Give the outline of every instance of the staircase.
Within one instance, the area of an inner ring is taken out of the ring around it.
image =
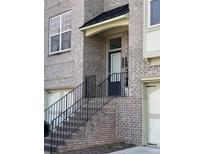
[[[123,97],[127,96],[126,92],[128,75],[125,71],[125,73],[116,73],[111,75],[106,79],[96,86],[96,80],[94,76],[89,78],[69,93],[45,110],[45,120],[51,124],[51,131],[49,136],[44,138],[44,151],[50,151],[51,154],[61,151],[66,148],[66,141],[72,138],[73,135],[79,131],[79,129],[85,125],[93,115],[103,108],[107,103],[115,97]]]

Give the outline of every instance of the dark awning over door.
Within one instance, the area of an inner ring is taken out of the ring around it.
[[[100,23],[113,18],[119,17],[119,16],[127,14],[129,11],[129,5],[127,4],[125,5],[124,5],[120,7],[113,9],[109,11],[104,12],[97,16],[87,22],[82,26],[81,25],[80,29],[86,28],[86,27]]]

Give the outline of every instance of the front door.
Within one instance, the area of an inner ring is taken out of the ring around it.
[[[147,128],[148,134],[147,139],[148,145],[152,145],[159,146],[160,144],[160,84],[158,83],[148,83],[150,84],[146,84],[147,102],[147,112],[148,110],[147,120],[148,124],[147,122],[148,130]]]
[[[109,38],[107,43],[108,45],[108,62],[109,74],[111,75],[108,82],[108,92],[109,96],[119,96],[121,93],[121,89],[120,74],[118,73],[121,73],[121,59],[122,41],[121,36],[114,36],[110,38]]]

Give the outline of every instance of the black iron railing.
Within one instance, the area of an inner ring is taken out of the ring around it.
[[[87,91],[86,88],[90,85],[88,84],[93,83],[93,85],[96,81],[96,77],[95,76],[91,76],[87,78],[85,78],[87,79],[71,91],[57,101],[53,104],[44,110],[44,121],[45,121],[49,123],[57,117],[66,111],[67,111],[66,113],[68,113],[67,108],[68,110],[68,108],[83,98],[86,97],[87,93],[85,92]]]
[[[89,92],[84,92],[85,95],[79,99],[76,99],[75,103],[74,103],[70,106],[67,109],[65,104],[65,110],[60,110],[64,112],[62,112],[52,119],[51,123],[50,144],[50,151],[51,153],[57,150],[58,145],[63,145],[65,140],[67,139],[83,125],[97,112],[103,108],[112,98],[117,97],[123,97],[128,96],[128,73],[126,72],[124,73],[115,73],[111,75],[106,79],[96,86],[95,88],[89,89]]]

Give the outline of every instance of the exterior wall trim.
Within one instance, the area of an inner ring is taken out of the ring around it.
[[[144,7],[143,16],[143,21],[144,19],[143,26],[143,57],[144,59],[149,58],[151,59],[152,58],[160,57],[160,50],[158,50],[147,52],[146,49],[147,51],[146,42],[147,44],[146,35],[147,33],[156,31],[160,31],[160,24],[155,25],[151,26],[150,25],[150,8],[149,4],[150,6],[150,1],[153,1],[151,0],[144,0],[143,3],[143,9]]]
[[[160,77],[149,77],[147,78],[141,78],[141,80],[143,83],[156,81],[160,81]]]
[[[122,50],[122,47],[117,49],[118,50],[110,50],[109,48],[110,44],[110,40],[116,38],[122,38],[122,34],[120,33],[121,34],[117,34],[111,35],[106,37],[106,75],[109,75],[109,65],[108,67],[109,63],[109,53],[112,52],[116,51],[120,51],[121,54]]]
[[[147,129],[147,100],[145,99],[146,91],[145,93],[146,87],[146,83],[160,83],[160,77],[152,77],[150,78],[143,78],[141,79],[142,83],[141,81],[142,91],[142,135],[141,133],[142,137],[142,145],[146,145],[147,147],[147,132],[148,134]],[[154,147],[156,147],[155,145]]]
[[[47,44],[49,45],[48,50],[48,55],[54,55],[59,53],[68,52],[66,51],[71,51],[71,47],[63,50],[60,50],[61,48],[61,42],[62,44],[61,40],[62,42],[61,37],[62,33],[68,32],[72,32],[72,28],[68,29],[70,30],[62,31],[61,28],[61,23],[62,25],[61,20],[62,20],[61,17],[62,16],[67,13],[70,13],[68,14],[72,15],[72,10],[69,10],[65,12],[49,18],[48,29],[49,27],[48,36],[49,38],[48,39],[49,43]],[[50,22],[52,18],[56,18],[57,17],[60,16],[60,32],[58,34],[52,35],[50,33]],[[59,44],[59,51],[51,52],[51,37],[56,35],[60,35],[59,42],[60,40]],[[71,37],[70,39],[72,39]],[[72,24],[72,21],[71,22]]]
[[[145,4],[146,10],[145,8],[146,12],[146,22],[147,22],[146,26],[147,24],[146,29],[154,29],[160,27],[160,22],[159,24],[151,25],[150,21],[151,17],[150,16],[150,12],[151,6],[150,5],[151,1],[152,1],[154,0],[150,0],[146,1],[146,6]]]

